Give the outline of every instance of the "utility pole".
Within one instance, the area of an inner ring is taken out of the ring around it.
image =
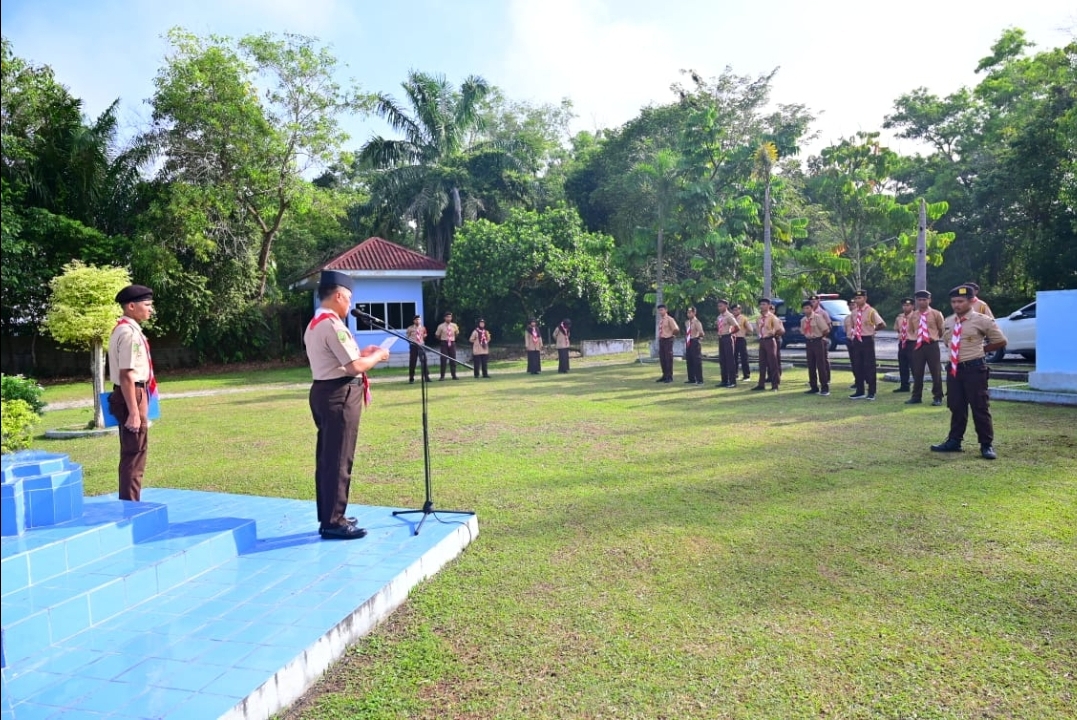
[[[916,252],[915,286],[913,291],[927,290],[926,234],[927,232],[926,201],[921,197],[919,207],[919,225]]]

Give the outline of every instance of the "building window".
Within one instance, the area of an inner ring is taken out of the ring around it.
[[[416,302],[361,302],[355,304],[356,309],[373,316],[386,323],[391,329],[403,329],[411,325],[416,314]],[[361,331],[379,329],[372,326],[361,318],[357,318],[357,329]]]

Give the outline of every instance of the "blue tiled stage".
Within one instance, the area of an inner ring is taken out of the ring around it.
[[[317,536],[313,502],[177,490],[146,489],[141,503],[123,503],[111,497],[84,498],[82,518],[2,539],[2,610],[4,633],[4,720],[135,718],[265,718],[294,701],[346,648],[404,601],[410,589],[458,555],[479,532],[475,516],[445,514],[428,518],[419,536],[412,535],[420,516],[392,517],[392,508],[351,505],[348,510],[371,534],[358,541],[323,541]]]

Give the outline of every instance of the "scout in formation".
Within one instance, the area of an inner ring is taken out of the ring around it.
[[[751,390],[758,391],[764,391],[766,383],[769,379],[772,391],[778,391],[781,378],[781,366],[779,353],[780,336],[784,334],[784,326],[782,322],[772,311],[770,298],[762,298],[759,302],[760,317],[756,324],[756,330],[759,346],[759,375],[758,384]]]
[[[491,336],[486,327],[485,319],[480,318],[476,327],[471,334],[469,340],[472,344],[473,368],[473,373],[475,378],[489,378],[488,369],[489,347]]]
[[[553,335],[555,344],[558,354],[558,373],[564,374],[569,372],[570,368],[569,354],[570,346],[571,320],[566,318],[555,329]]]
[[[722,299],[717,301],[718,315],[715,324],[718,340],[721,381],[718,387],[729,388],[735,388],[737,379],[736,348],[736,336],[739,326],[737,318],[730,312],[728,300]]]
[[[440,351],[442,355],[440,359],[440,375],[439,380],[445,380],[446,365],[449,365],[452,379],[457,380],[456,345],[459,332],[459,326],[453,322],[453,312],[445,312],[443,322],[437,327],[435,335],[440,342]]]
[[[879,313],[867,303],[867,292],[858,289],[854,295],[854,310],[846,319],[846,330],[850,348],[849,352],[854,376],[855,392],[849,398],[856,400],[862,399],[875,400],[877,385],[877,364],[874,341],[876,332],[885,329],[886,325]]]
[[[910,391],[910,381],[911,359],[913,348],[913,340],[910,335],[911,331],[910,320],[912,320],[914,305],[912,298],[902,298],[902,310],[895,320],[894,330],[898,335],[898,341],[899,387],[892,392],[897,393],[906,393]]]
[[[525,349],[527,356],[527,370],[528,374],[539,374],[541,371],[541,354],[543,346],[542,340],[537,320],[531,318],[525,331],[524,338]]]
[[[828,355],[828,347],[831,324],[829,317],[825,312],[817,309],[809,299],[802,303],[802,314],[801,329],[805,339],[809,381],[809,390],[805,393],[829,396],[830,370]]]
[[[696,385],[703,385],[702,356],[702,340],[705,335],[701,321],[697,318],[697,309],[693,306],[688,308],[685,332],[685,361],[688,378],[685,383]]]

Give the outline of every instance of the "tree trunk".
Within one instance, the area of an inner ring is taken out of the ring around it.
[[[772,248],[771,205],[770,182],[768,177],[765,188],[764,205],[764,252],[763,263],[764,281],[763,296],[767,298],[772,298]]]
[[[90,366],[93,390],[94,410],[93,428],[99,429],[104,427],[104,415],[100,397],[104,391],[104,358],[103,345],[101,339],[95,339],[92,344],[90,352]]]
[[[926,201],[921,197],[919,208],[919,228],[917,241],[916,254],[915,284],[914,291],[927,290],[926,234],[927,230],[926,207]]]
[[[259,284],[258,295],[259,302],[264,298],[267,281],[269,257],[275,234],[275,230],[263,232],[262,241],[258,259]]]
[[[664,228],[660,225],[657,236],[656,298],[655,325],[655,348],[653,357],[657,357],[659,338],[659,325],[657,307],[664,303],[663,255]]]

